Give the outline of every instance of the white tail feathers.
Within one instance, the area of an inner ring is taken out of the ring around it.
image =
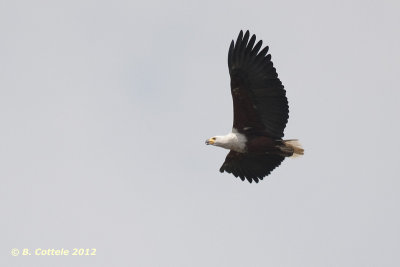
[[[283,141],[286,147],[288,147],[293,151],[293,155],[290,157],[298,157],[302,155],[304,155],[304,150],[298,140],[294,139],[295,140],[285,140]]]

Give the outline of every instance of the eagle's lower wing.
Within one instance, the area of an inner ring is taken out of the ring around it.
[[[270,174],[272,170],[279,166],[284,159],[284,157],[282,156],[271,154],[261,154],[239,153],[231,150],[228,154],[223,164],[220,169],[220,173],[225,171],[231,173],[236,177],[240,177],[243,182],[246,178],[250,183],[254,180],[257,184],[261,180],[266,176]]]
[[[259,52],[262,45],[261,39],[255,46],[256,36],[253,34],[249,41],[249,31],[247,31],[243,37],[243,32],[241,31],[235,44],[233,40],[229,49],[228,60],[228,64],[231,81],[231,91],[233,99],[234,113],[234,120],[233,127],[242,132],[247,131],[259,133],[264,133],[271,137],[278,139],[283,138],[283,132],[287,122],[289,113],[288,104],[286,93],[273,65],[270,54],[267,55],[268,50],[268,46],[263,49]]]

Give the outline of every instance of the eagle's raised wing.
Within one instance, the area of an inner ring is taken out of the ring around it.
[[[278,76],[271,60],[271,55],[267,54],[268,50],[268,46],[263,49],[259,52],[262,45],[261,39],[255,46],[256,36],[254,35],[249,39],[250,34],[247,30],[244,36],[241,30],[235,44],[232,40],[229,50],[228,59],[228,64],[231,81],[231,91],[233,99],[234,113],[234,118],[233,127],[240,132],[250,132],[267,135],[272,138],[279,139],[283,137],[283,132],[287,122],[289,110],[286,96],[286,92]]]
[[[250,183],[254,180],[257,184],[261,180],[266,176],[270,174],[270,172],[280,165],[284,158],[285,157],[277,155],[271,154],[258,154],[242,153],[236,152],[231,150],[228,154],[223,164],[220,169],[220,172],[225,172],[232,173],[235,177],[239,177],[243,182],[246,178]]]

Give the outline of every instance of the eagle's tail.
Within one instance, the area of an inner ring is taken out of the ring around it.
[[[284,152],[287,156],[292,157],[297,157],[303,155],[304,155],[304,150],[301,145],[297,139],[294,139],[290,140],[283,140],[283,146],[280,147],[283,153]]]

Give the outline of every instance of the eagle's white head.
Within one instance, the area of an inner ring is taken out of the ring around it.
[[[227,139],[226,136],[215,136],[211,138],[210,138],[204,142],[208,145],[212,145],[222,147],[228,143],[229,143],[228,137]]]
[[[247,139],[246,138],[243,134],[232,132],[227,135],[223,136],[215,136],[205,141],[206,145],[212,145],[221,147],[227,149],[233,150],[239,152],[244,152],[246,147],[246,143]]]

